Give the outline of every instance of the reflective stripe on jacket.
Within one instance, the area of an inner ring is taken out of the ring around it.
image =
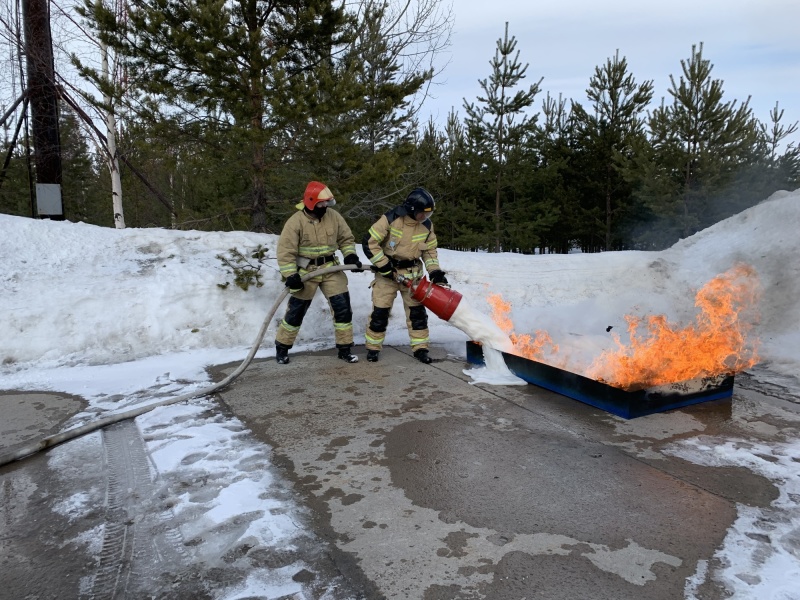
[[[421,223],[410,217],[402,207],[396,207],[383,215],[375,222],[364,239],[362,247],[367,258],[379,269],[387,265],[392,258],[396,261],[422,259],[428,272],[440,269],[437,250],[438,244],[432,222],[428,219]]]
[[[277,248],[277,261],[281,276],[285,278],[299,271],[298,264],[298,257],[312,259],[333,255],[338,248],[344,257],[356,253],[355,240],[350,228],[343,217],[336,211],[329,208],[321,220],[311,217],[301,209],[290,217],[285,224],[280,235]]]

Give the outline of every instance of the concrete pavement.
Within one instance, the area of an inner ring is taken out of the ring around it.
[[[29,441],[36,440],[58,433],[62,424],[85,407],[86,403],[83,399],[66,394],[13,392],[0,390],[0,447],[5,449],[20,446]]]
[[[257,434],[274,447],[276,460],[313,508],[318,530],[338,548],[340,568],[353,580],[360,580],[369,598],[563,598],[664,599],[683,598],[686,579],[696,573],[699,561],[709,561],[736,516],[735,503],[765,506],[778,496],[771,482],[743,468],[702,468],[660,452],[664,446],[690,433],[713,433],[738,427],[729,401],[712,402],[628,421],[533,386],[513,387],[470,385],[463,361],[447,359],[441,349],[431,353],[440,359],[427,367],[414,360],[406,348],[385,348],[379,361],[345,365],[330,352],[295,355],[289,365],[259,362],[222,394],[222,401]],[[722,591],[705,584],[700,590],[704,598],[722,597]]]
[[[762,393],[749,376],[738,378],[733,400],[716,401],[628,421],[536,387],[470,385],[463,360],[434,347],[432,365],[418,364],[406,348],[386,347],[379,363],[366,363],[363,348],[356,348],[362,362],[346,365],[331,351],[295,354],[288,366],[270,360],[258,361],[218,397],[220,403],[274,449],[272,459],[311,510],[314,531],[327,548],[317,572],[346,583],[335,597],[371,598],[436,599],[683,598],[687,578],[712,557],[736,517],[736,504],[767,507],[779,493],[770,481],[743,468],[700,467],[664,452],[669,444],[700,433],[770,441],[796,429],[797,422],[786,424],[776,413],[797,409],[797,397],[783,388]],[[104,484],[101,469],[77,470],[54,482],[43,453],[0,469],[0,547],[3,551],[2,589],[29,592],[40,598],[81,597],[80,580],[90,575],[94,564],[89,555],[62,551],[61,540],[78,536],[77,528],[100,527],[107,517],[100,508],[81,524],[53,515],[49,506],[76,493],[69,485],[96,491]],[[83,401],[65,394],[0,394],[0,448],[54,433],[66,419],[84,408]],[[208,576],[190,564],[173,573],[171,599],[208,598]],[[90,466],[104,461],[99,436],[76,443]],[[158,506],[158,481],[151,496],[124,509],[142,520]],[[707,581],[697,588],[698,598],[725,598],[723,591]],[[127,449],[140,444],[122,429],[116,432]],[[221,380],[236,364],[213,369],[215,380]]]

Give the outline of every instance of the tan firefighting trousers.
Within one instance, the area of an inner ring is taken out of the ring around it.
[[[373,329],[375,309],[381,309],[390,310],[399,291],[404,307],[411,348],[415,351],[419,349],[428,348],[429,342],[429,330],[427,325],[423,328],[415,329],[412,322],[411,309],[417,307],[420,312],[425,310],[422,304],[411,297],[411,292],[409,288],[377,274],[375,279],[371,285],[372,291],[373,314],[368,322],[365,337],[367,350],[381,350],[386,334],[385,327],[382,332]]]
[[[348,280],[344,272],[340,271],[312,278],[304,282],[304,288],[299,292],[291,295],[297,299],[311,302],[319,287],[326,299],[348,292]],[[304,312],[300,319],[300,323],[293,325],[286,322],[286,316],[277,327],[276,342],[291,347],[298,336]],[[350,321],[345,323],[334,320],[335,340],[337,347],[352,346],[353,342],[352,316]],[[300,269],[301,275],[305,275],[307,271]],[[330,313],[334,315],[333,306]]]

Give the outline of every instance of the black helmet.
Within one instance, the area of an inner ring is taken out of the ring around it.
[[[435,203],[431,194],[422,187],[412,190],[404,201],[403,206],[411,217],[416,218],[417,214],[421,212],[429,216],[433,211],[435,207]]]

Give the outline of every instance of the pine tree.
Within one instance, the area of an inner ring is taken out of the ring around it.
[[[507,164],[512,149],[520,146],[526,138],[535,132],[537,117],[523,114],[533,103],[542,79],[525,90],[513,91],[526,76],[528,64],[522,65],[519,61],[519,51],[515,52],[517,43],[515,37],[508,36],[508,23],[506,21],[504,39],[498,39],[495,56],[490,62],[492,73],[488,79],[478,80],[485,95],[477,99],[480,106],[465,101],[467,137],[494,173],[493,182],[494,210],[494,233],[493,246],[495,252],[501,252],[504,226],[502,200]]]
[[[770,172],[770,188],[769,193],[779,189],[794,190],[800,183],[800,148],[793,143],[789,143],[783,155],[778,155],[778,147],[786,138],[797,132],[800,124],[796,121],[788,125],[781,124],[785,112],[780,107],[777,101],[775,106],[770,112],[770,126],[760,124],[762,139],[766,145],[768,154],[767,158]]]
[[[433,70],[415,71],[402,63],[400,47],[402,35],[387,35],[388,4],[366,2],[355,40],[331,67],[332,78],[320,86],[319,98],[332,97],[329,110],[307,125],[308,140],[297,144],[306,147],[309,173],[328,182],[348,204],[340,206],[347,217],[369,213],[370,222],[388,206],[396,205],[412,185],[426,184],[427,174],[410,162],[414,148],[413,139],[417,125],[413,117],[410,100],[433,75]]]
[[[581,170],[584,182],[594,184],[586,187],[587,197],[602,199],[602,204],[596,207],[603,216],[602,225],[605,251],[623,247],[622,233],[617,224],[631,209],[631,191],[621,172],[631,160],[633,147],[644,137],[645,110],[652,98],[654,88],[651,80],[637,85],[632,74],[628,73],[626,59],[617,52],[613,58],[609,58],[602,67],[596,67],[587,92],[592,108],[591,115],[578,103],[573,106],[574,121],[578,143],[582,149],[584,166]]]
[[[62,194],[65,210],[65,218],[72,221],[82,221],[98,225],[113,226],[114,221],[108,197],[108,188],[101,187],[108,178],[101,176],[102,165],[98,165],[91,152],[77,115],[63,102],[60,107],[60,117],[59,121],[63,177],[62,186]]]
[[[26,146],[18,141],[12,149],[9,141],[2,146],[2,161],[0,179],[0,213],[18,216],[32,216],[32,165],[29,170]]]
[[[435,223],[440,246],[462,250],[488,249],[493,239],[492,213],[477,201],[484,192],[486,179],[481,167],[480,158],[474,154],[469,146],[464,128],[455,111],[449,113],[443,131],[438,131],[430,120],[418,145],[416,156],[417,172],[428,172],[425,185],[434,194],[437,204]]]
[[[748,99],[743,103],[723,101],[723,81],[711,77],[713,66],[703,55],[703,44],[693,46],[690,59],[681,61],[682,75],[677,79],[670,75],[671,86],[668,91],[672,99],[671,105],[664,102],[651,113],[648,123],[653,152],[640,154],[638,162],[642,184],[641,193],[656,216],[662,220],[662,235],[651,240],[660,245],[672,243],[678,237],[686,237],[714,222],[708,206],[717,192],[727,187],[753,160],[752,151],[758,137],[757,120],[753,118]]]
[[[536,181],[533,186],[542,199],[548,200],[552,205],[553,224],[543,233],[539,250],[543,253],[567,253],[583,236],[580,221],[581,210],[579,193],[572,183],[576,178],[574,166],[576,150],[573,139],[574,119],[572,110],[574,103],[567,110],[567,101],[560,94],[557,100],[548,93],[542,103],[542,113],[544,120],[537,134],[535,145],[538,156],[536,163]]]
[[[372,153],[397,141],[404,136],[408,139],[411,114],[409,110],[410,98],[419,91],[422,86],[433,77],[433,69],[403,74],[396,50],[392,48],[391,40],[384,34],[387,4],[368,5],[356,40],[346,60],[355,69],[355,77],[363,92],[363,102],[355,112],[358,118],[358,137]]]
[[[797,123],[786,125],[781,124],[784,113],[777,103],[770,113],[771,122],[769,126],[762,123],[758,124],[759,132],[755,143],[750,147],[747,159],[728,184],[713,195],[709,204],[708,221],[715,222],[725,219],[752,206],[778,190],[791,190],[796,189],[800,172],[800,151],[791,143],[782,155],[778,153],[779,146],[783,140],[797,130]]]
[[[152,108],[160,110],[170,106],[176,118],[187,125],[200,121],[226,127],[236,142],[248,148],[250,188],[251,229],[258,231],[267,231],[270,204],[266,185],[269,173],[269,160],[291,152],[291,140],[283,133],[282,124],[287,115],[313,120],[317,106],[312,102],[286,102],[287,97],[295,100],[299,82],[306,88],[305,100],[311,99],[320,81],[303,76],[313,70],[320,72],[328,67],[332,50],[350,40],[353,18],[341,7],[335,8],[330,0],[283,0],[276,2],[261,0],[192,0],[186,3],[167,0],[143,0],[130,6],[126,23],[118,23],[113,12],[92,0],[86,0],[83,14],[92,20],[103,42],[126,58],[130,81]]]

